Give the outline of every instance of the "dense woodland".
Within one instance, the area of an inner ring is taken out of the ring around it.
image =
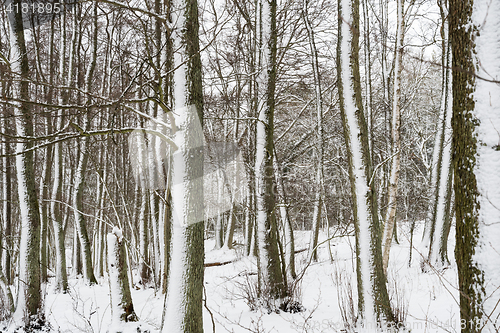
[[[113,324],[108,331],[116,333],[138,321],[130,289],[153,289],[164,301],[161,332],[202,333],[205,302],[204,271],[227,263],[223,259],[206,262],[204,241],[214,241],[215,249],[233,250],[256,259],[250,309],[291,312],[303,310],[297,287],[309,266],[318,261],[319,248],[328,248],[331,263],[336,262],[329,243],[335,238],[353,236],[355,315],[347,329],[383,330],[388,323],[405,325],[391,297],[387,277],[392,245],[401,241],[400,227],[410,231],[410,249],[416,227],[423,223],[423,252],[415,251],[422,274],[435,274],[451,267],[457,271],[462,332],[499,332],[499,222],[500,214],[499,137],[500,123],[499,50],[500,2],[488,0],[208,0],[84,1],[6,0],[0,7],[0,317],[0,330],[51,331],[43,306],[47,293],[71,293],[68,281],[80,277],[89,285],[109,284]],[[306,248],[295,247],[294,234],[305,231],[310,235]],[[455,253],[448,253],[450,235],[455,235]]]

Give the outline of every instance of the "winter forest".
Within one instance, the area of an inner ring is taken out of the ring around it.
[[[255,332],[500,332],[500,224],[500,0],[1,0],[0,13],[0,332],[137,332],[150,333]]]

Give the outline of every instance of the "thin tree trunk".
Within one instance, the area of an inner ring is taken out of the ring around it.
[[[56,252],[56,262],[55,266],[56,270],[55,290],[65,293],[68,291],[67,271],[66,266],[65,241],[65,233],[63,227],[63,220],[61,203],[63,198],[62,189],[63,165],[63,160],[62,147],[61,143],[56,143],[54,147],[54,153],[53,157],[54,165],[54,176],[52,194],[52,199],[50,207],[53,227]],[[62,122],[61,119],[62,115],[59,111],[58,116],[56,130],[60,130]]]
[[[393,91],[392,124],[391,138],[392,154],[393,154],[388,187],[388,205],[384,228],[383,245],[383,262],[384,272],[386,272],[388,265],[390,252],[396,220],[398,187],[401,155],[401,143],[400,139],[401,125],[401,104],[400,100],[401,90],[401,81],[403,49],[404,31],[404,0],[397,0],[397,32],[396,37]]]
[[[323,174],[324,168],[323,163],[324,159],[323,136],[323,113],[322,115],[323,103],[321,85],[320,73],[318,61],[318,54],[315,42],[314,32],[309,21],[308,12],[308,0],[303,0],[303,11],[304,21],[307,29],[311,54],[311,58],[315,89],[317,122],[316,153],[317,162],[316,179],[316,192],[314,204],[314,209],[312,221],[312,234],[309,249],[309,257],[316,261],[318,260],[317,251],[319,230],[320,228],[323,200]]]
[[[283,175],[280,167],[275,156],[273,161],[276,181],[276,187],[279,198],[278,204],[280,213],[282,228],[284,232],[284,245],[285,243],[284,253],[285,269],[287,281],[291,282],[296,278],[295,265],[295,250],[293,229],[292,226],[288,211],[288,204],[284,188]]]
[[[13,281],[12,253],[13,249],[12,220],[12,201],[13,197],[12,190],[12,181],[14,164],[13,158],[9,155],[13,153],[12,146],[9,142],[4,142],[4,152],[7,156],[4,159],[4,167],[2,187],[3,193],[2,193],[4,201],[2,205],[3,215],[2,224],[3,222],[2,234],[4,242],[3,241],[2,261],[1,265],[8,284],[11,285]],[[12,124],[9,120],[9,113],[7,109],[6,117],[2,121],[2,125],[5,130],[5,133],[12,134],[11,131]]]
[[[141,279],[141,283],[144,289],[147,286],[151,278],[151,274],[149,257],[148,253],[149,243],[148,222],[147,213],[148,201],[147,190],[139,186],[138,190],[139,208],[139,217],[138,221],[139,225],[139,251],[140,255],[139,264],[139,270]]]

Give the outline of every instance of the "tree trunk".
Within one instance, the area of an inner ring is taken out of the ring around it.
[[[138,220],[139,226],[139,242],[140,240],[139,249],[140,258],[139,261],[139,270],[141,279],[141,283],[144,289],[149,283],[151,278],[151,274],[149,257],[148,253],[149,243],[148,223],[147,212],[148,201],[147,190],[139,186],[138,191],[138,197],[140,205],[139,210],[140,211]]]
[[[80,242],[83,257],[82,258],[85,277],[90,285],[97,284],[93,269],[92,260],[91,244],[87,231],[86,220],[83,214],[84,210],[83,200],[85,183],[85,176],[89,154],[88,148],[89,142],[89,138],[85,137],[80,140],[80,151],[77,169],[75,179],[75,188],[73,202],[76,207],[74,211],[74,216]],[[91,58],[85,77],[85,89],[90,95],[93,75],[96,66],[97,52],[97,46],[98,26],[97,13],[98,4],[95,2],[92,9],[92,22],[93,26],[92,33]],[[89,128],[90,108],[86,111],[84,123],[86,131]],[[89,96],[86,104],[91,104],[91,99]]]
[[[63,227],[63,220],[61,203],[63,199],[62,179],[63,175],[63,162],[62,145],[60,142],[55,144],[54,149],[54,176],[52,194],[52,199],[50,207],[51,214],[54,233],[54,240],[56,251],[56,261],[55,266],[56,272],[55,285],[54,287],[56,291],[60,291],[64,293],[68,292],[68,287],[66,263],[65,240],[65,235]],[[61,122],[62,113],[59,111],[58,116],[56,130],[62,129]]]
[[[40,275],[40,216],[35,179],[33,151],[29,150],[34,144],[29,141],[25,142],[21,141],[16,144],[16,167],[21,220],[21,236],[19,248],[19,282],[17,306],[15,316],[22,319],[27,331],[45,326],[44,312],[42,299]],[[10,34],[10,67],[13,76],[12,87],[13,98],[24,102],[13,102],[16,121],[17,136],[33,136],[34,132],[33,125],[33,116],[29,101],[30,97],[29,90],[29,66],[22,20],[22,13],[14,11],[9,16],[11,29]],[[18,0],[13,0],[12,5],[22,6]]]
[[[276,155],[273,161],[276,181],[276,187],[279,198],[279,202],[278,204],[280,213],[282,228],[284,232],[284,237],[283,237],[285,246],[284,253],[285,269],[287,281],[291,282],[296,278],[295,267],[295,250],[293,229],[292,226],[288,211],[288,204],[284,188],[283,177]]]
[[[338,4],[339,14],[339,36],[338,41],[337,64],[339,83],[340,108],[344,130],[344,135],[348,153],[349,175],[351,186],[356,243],[358,293],[358,312],[366,324],[372,325],[378,322],[393,321],[393,315],[386,287],[386,279],[383,270],[379,219],[378,221],[376,190],[370,182],[373,173],[368,142],[367,126],[363,112],[359,66],[359,0],[339,0]]]
[[[277,41],[276,28],[276,0],[258,0],[257,30],[259,54],[257,84],[258,103],[256,131],[256,153],[255,164],[256,196],[256,216],[258,256],[258,276],[260,297],[279,299],[285,297],[287,293],[280,261],[280,256],[278,248],[278,233],[276,221],[273,174],[273,146],[275,94],[276,66],[276,45]]]
[[[4,159],[4,171],[2,177],[2,195],[4,200],[2,205],[3,221],[2,219],[3,226],[2,230],[3,242],[3,248],[1,260],[1,264],[6,280],[10,286],[13,282],[13,276],[14,276],[12,264],[13,243],[12,226],[12,201],[13,197],[12,190],[12,181],[14,165],[13,157],[7,155]],[[8,112],[2,122],[6,133],[11,134],[12,123],[9,121]],[[4,151],[6,155],[13,154],[12,145],[7,141],[4,145]]]
[[[41,208],[40,206],[41,216],[41,232],[40,255],[41,263],[40,261],[41,283],[47,283],[48,281],[47,273],[48,269],[47,248],[48,228],[49,218],[49,203],[45,202],[49,199],[49,192],[48,185],[51,179],[52,171],[52,147],[50,146],[46,148],[45,157],[45,161],[43,173],[43,177],[41,177],[40,184],[40,196],[42,199]],[[46,121],[47,131],[49,134],[51,130],[50,121],[48,118]]]
[[[316,195],[314,203],[314,209],[312,223],[312,233],[309,250],[309,257],[316,261],[318,258],[317,254],[318,238],[321,220],[321,212],[323,204],[323,175],[324,169],[323,126],[323,116],[322,112],[323,106],[320,75],[318,60],[318,54],[315,42],[314,32],[308,18],[308,0],[303,0],[303,11],[304,21],[307,29],[311,54],[312,66],[315,88],[317,123],[316,151],[315,151],[317,160],[316,183]]]
[[[203,162],[203,101],[201,67],[201,61],[199,53],[198,24],[198,5],[196,0],[172,0],[172,20],[173,24],[172,35],[174,55],[173,92],[173,110],[175,110],[175,124],[172,124],[174,140],[179,148],[171,155],[172,227],[171,261],[168,281],[165,324],[162,332],[203,333],[203,312],[202,314],[204,257]]]
[[[137,316],[135,313],[132,301],[128,272],[127,258],[125,246],[125,242],[123,238],[122,231],[115,227],[112,232],[107,235],[108,251],[108,267],[110,290],[111,299],[112,325],[114,328],[119,327],[119,324],[123,322],[134,322],[138,320]],[[110,332],[119,332],[119,329],[110,329]]]
[[[448,22],[447,18],[448,14],[447,8],[443,4],[441,5],[443,24],[443,90],[441,100],[440,120],[440,125],[436,134],[436,144],[434,149],[437,149],[437,158],[434,162],[435,166],[434,192],[431,201],[430,211],[431,219],[426,227],[429,229],[426,241],[429,250],[427,259],[427,263],[437,268],[450,264],[447,255],[447,243],[452,217],[450,213],[452,192],[452,186],[451,149],[452,131],[451,127],[453,108],[453,101],[452,96],[453,92],[452,83],[452,58],[448,35]]]
[[[392,120],[391,141],[391,154],[393,154],[388,187],[388,205],[384,228],[383,245],[383,262],[384,272],[387,272],[390,252],[396,221],[397,205],[398,185],[400,168],[401,152],[401,143],[400,138],[401,128],[401,112],[400,107],[401,86],[402,60],[404,48],[403,44],[404,38],[404,0],[397,0],[397,31],[396,38],[394,72],[393,95]]]
[[[500,2],[485,0],[450,0],[450,38],[452,47],[453,79],[453,148],[454,188],[456,207],[456,239],[455,258],[457,263],[460,298],[460,313],[462,322],[467,323],[462,326],[462,332],[497,332],[500,328],[497,319],[500,314],[498,306],[500,295],[498,279],[498,268],[500,264],[498,253],[499,228],[500,214],[497,203],[500,196],[500,169],[498,129],[500,125],[500,89],[497,80],[500,75],[500,69],[496,60],[500,50],[500,42],[498,38],[498,28],[500,13]]]

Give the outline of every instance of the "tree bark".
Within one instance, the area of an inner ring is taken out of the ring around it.
[[[257,30],[259,55],[257,82],[258,103],[256,131],[256,153],[255,164],[256,196],[256,216],[258,256],[258,269],[259,293],[260,297],[279,299],[285,297],[287,292],[281,267],[278,245],[278,233],[276,221],[273,173],[273,146],[275,94],[277,38],[276,31],[276,0],[259,0],[257,10]]]
[[[450,38],[452,47],[453,79],[453,116],[452,120],[453,136],[453,158],[456,225],[456,240],[455,257],[458,269],[458,279],[460,295],[460,319],[467,324],[462,326],[462,332],[497,332],[500,328],[498,321],[500,294],[498,279],[498,268],[500,264],[498,253],[499,226],[500,214],[497,203],[500,193],[500,176],[498,172],[500,168],[498,133],[500,121],[500,89],[496,80],[500,75],[498,64],[495,60],[500,52],[500,42],[498,38],[498,28],[500,13],[500,2],[486,0],[450,0]]]
[[[175,124],[172,124],[174,140],[179,148],[171,156],[172,225],[171,252],[171,261],[168,281],[165,322],[162,332],[203,333],[203,323],[202,302],[203,298],[204,246],[203,147],[203,100],[201,66],[198,32],[198,5],[196,0],[172,0],[172,37],[174,54],[173,55],[173,110],[175,110]]]
[[[33,152],[27,150],[32,147],[33,142],[21,142],[16,143],[16,165],[21,221],[21,236],[19,250],[19,281],[17,306],[15,316],[23,319],[23,324],[28,331],[45,325],[44,312],[42,299],[40,275],[40,214],[35,179]],[[14,11],[9,16],[11,29],[10,34],[10,65],[12,73],[12,93],[14,98],[24,102],[13,102],[16,121],[17,136],[33,136],[34,132],[33,125],[33,116],[29,101],[30,97],[29,90],[29,66],[22,20],[22,13]],[[12,5],[21,5],[20,1],[12,0]]]

